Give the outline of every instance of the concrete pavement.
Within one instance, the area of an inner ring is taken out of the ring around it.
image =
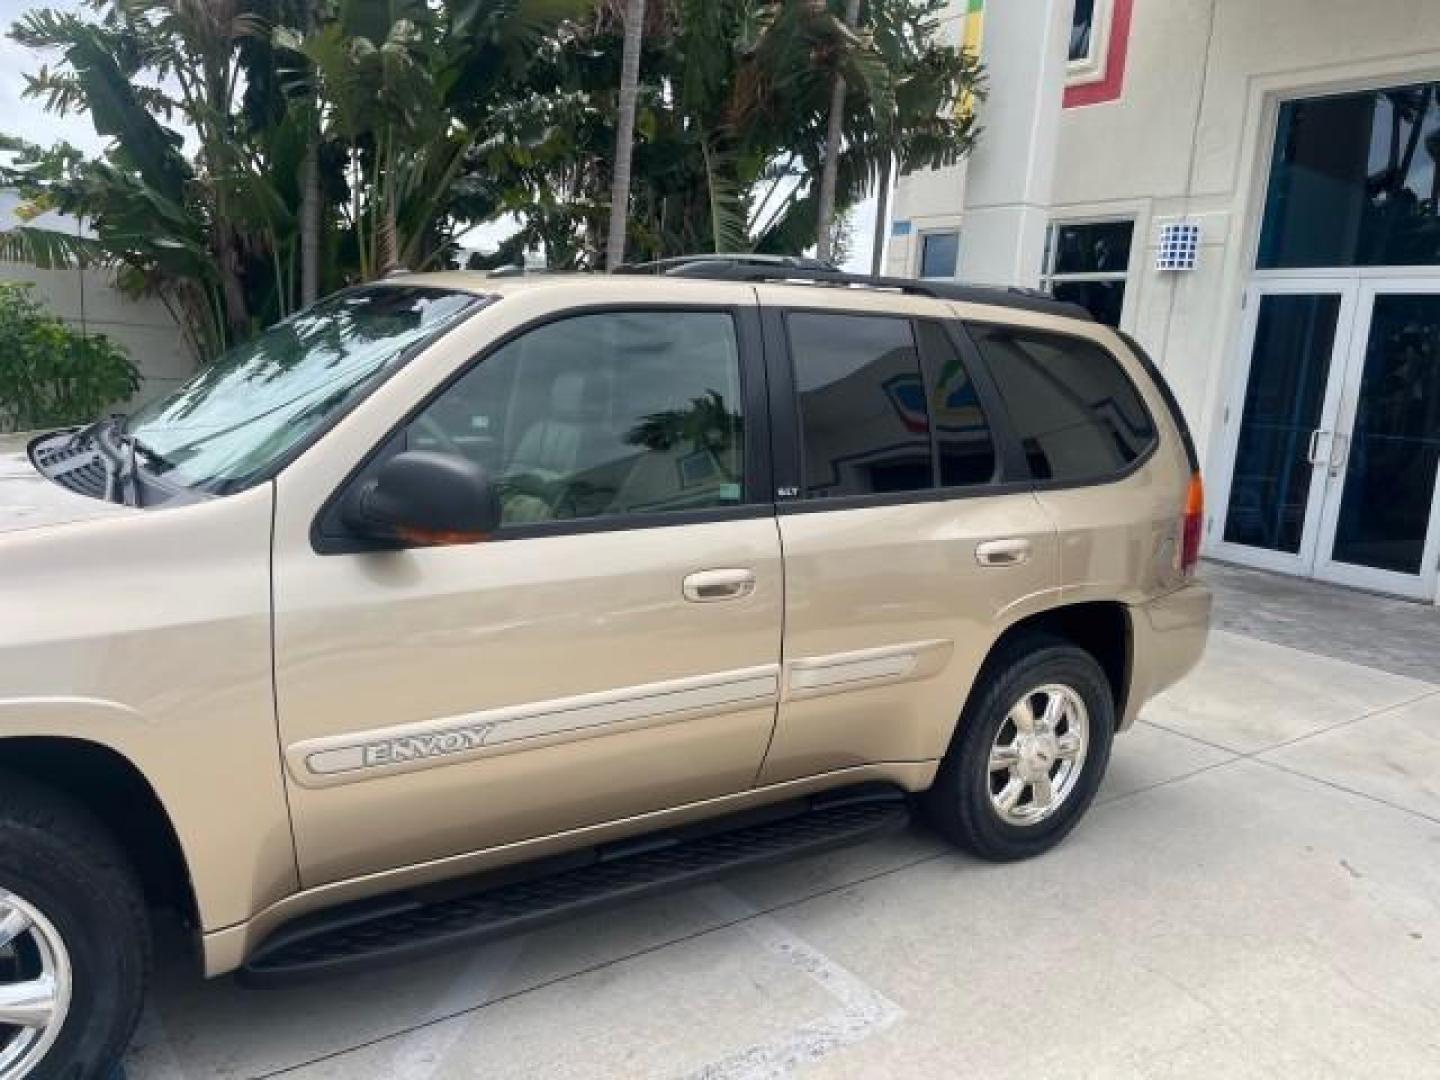
[[[1440,690],[1439,684],[1217,629],[1201,669],[1147,709],[1137,729],[1119,739],[1101,798],[1081,827],[1054,853],[1028,863],[991,867],[954,852],[920,830],[441,958],[325,985],[261,992],[197,979],[176,949],[164,950],[156,994],[128,1064],[132,1080],[286,1076],[297,1080],[546,1077],[1201,1076],[1440,1076]]]

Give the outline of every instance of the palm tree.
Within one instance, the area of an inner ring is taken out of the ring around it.
[[[826,262],[831,256],[832,240],[831,236],[844,116],[846,81],[843,75],[837,71],[833,79],[825,143],[825,155],[819,190],[817,225],[817,257]],[[858,23],[860,0],[848,0],[846,12],[846,26],[852,28]]]
[[[611,191],[609,235],[606,250],[606,270],[612,272],[623,263],[626,237],[639,68],[645,6],[645,0],[627,0],[625,17],[614,168]]]

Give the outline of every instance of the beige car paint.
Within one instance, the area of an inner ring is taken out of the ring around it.
[[[207,972],[230,971],[282,921],[324,906],[865,779],[888,779],[914,791],[928,787],[979,665],[1000,632],[1019,619],[1074,599],[1119,599],[1132,606],[1132,686],[1126,718],[1198,659],[1208,618],[1208,592],[1177,577],[1173,552],[1187,477],[1176,434],[1146,378],[1135,377],[1162,429],[1161,450],[1130,478],[1109,486],[997,495],[366,554],[317,554],[311,535],[316,516],[371,451],[424,398],[491,343],[557,312],[599,305],[754,307],[756,301],[841,310],[972,316],[1055,328],[1056,318],[870,291],[637,278],[554,278],[504,283],[460,273],[426,276],[427,283],[502,295],[385,381],[271,484],[195,505],[138,512],[58,491],[14,453],[0,460],[0,508],[34,504],[28,528],[0,536],[0,588],[9,618],[0,622],[0,738],[27,734],[88,739],[121,753],[149,778],[178,832],[198,901]],[[723,603],[686,600],[686,579],[699,572],[753,573],[754,589]],[[993,540],[1028,542],[1028,558],[1006,566],[981,565],[976,548]],[[1065,331],[1093,335],[1124,357],[1124,347],[1105,330],[1061,320]]]

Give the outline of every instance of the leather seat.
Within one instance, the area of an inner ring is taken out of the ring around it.
[[[581,461],[581,453],[594,424],[584,375],[576,371],[558,375],[551,387],[548,413],[526,429],[505,468],[502,490],[506,522],[534,522],[554,519],[556,506],[564,496],[567,480],[572,477]]]

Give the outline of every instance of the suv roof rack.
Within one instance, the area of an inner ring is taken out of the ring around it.
[[[1077,304],[1059,300],[1044,291],[1013,287],[972,285],[952,282],[848,273],[822,261],[802,256],[740,254],[715,254],[674,257],[647,263],[627,265],[618,269],[616,273],[648,273],[674,277],[750,282],[766,282],[872,288],[937,299],[1031,311],[1094,322],[1091,312]]]
[[[717,274],[728,268],[787,269],[810,271],[839,272],[839,268],[821,260],[805,256],[747,253],[705,253],[671,257],[647,262],[621,265],[615,272],[622,274],[649,274],[677,276],[700,276],[680,273],[683,268],[702,265],[713,270]]]

